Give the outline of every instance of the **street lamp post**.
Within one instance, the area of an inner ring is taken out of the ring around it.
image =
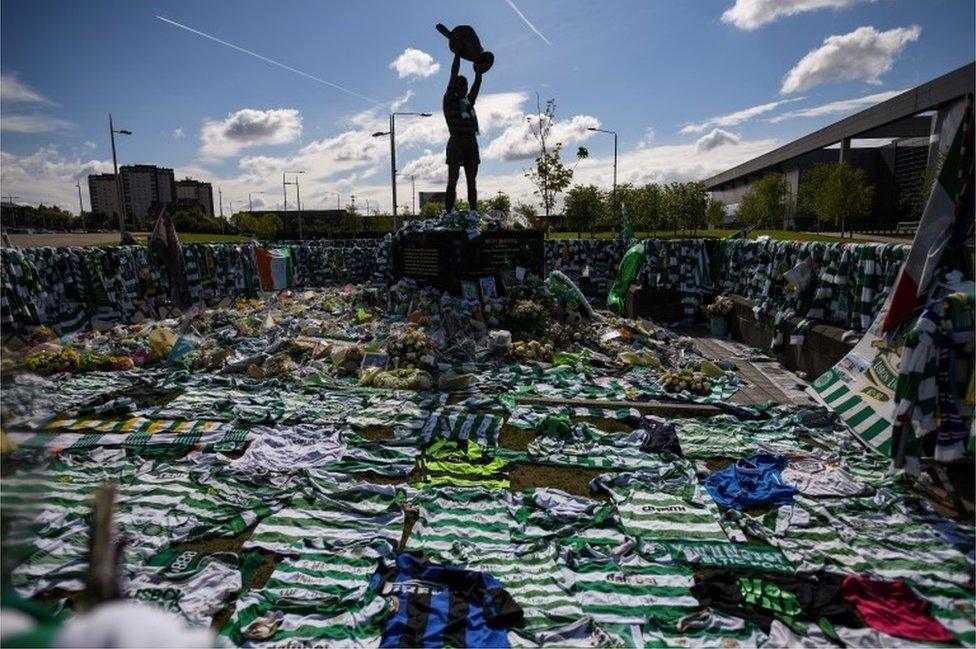
[[[299,235],[300,240],[304,240],[302,213],[300,199],[300,187],[298,177],[299,174],[305,174],[304,170],[283,171],[283,185],[292,184],[296,186],[296,204],[298,213]],[[296,175],[294,182],[288,183],[284,181],[284,176],[287,172]]]
[[[432,113],[400,112],[395,112],[390,114],[389,121],[389,131],[383,132],[374,132],[372,137],[379,137],[389,135],[390,140],[391,180],[393,222],[394,220],[394,229],[397,229],[397,215],[396,158],[395,135],[395,116],[409,116],[430,117]]]
[[[248,198],[249,212],[253,212],[253,207],[252,196],[255,194],[262,194],[265,192],[261,191],[255,191],[253,192],[248,192]]]
[[[341,204],[340,206],[341,197],[339,192],[328,190],[322,190],[322,193],[333,194],[336,196],[337,202],[337,211],[341,210]]]
[[[614,152],[613,175],[613,188],[612,192],[613,208],[614,213],[617,209],[617,164],[618,134],[614,131],[591,127],[586,130],[597,132],[612,134],[614,141]]]
[[[221,223],[221,233],[224,234],[224,216],[223,212],[222,191],[220,187],[218,187],[219,216],[219,219]]]
[[[415,179],[415,175],[411,173],[410,177],[411,181],[411,213],[413,217],[416,217],[416,200]]]
[[[76,181],[76,187],[78,191],[79,205],[79,216],[81,220],[82,230],[86,229],[85,217],[84,216],[82,196],[80,184],[80,179]]]
[[[124,232],[126,217],[127,217],[125,208],[121,180],[119,176],[114,135],[117,133],[121,135],[132,135],[131,131],[124,129],[115,130],[111,113],[109,114],[110,128],[110,134],[113,162],[113,166],[119,203],[119,228],[120,234]]]
[[[283,170],[282,175],[283,199],[283,207],[282,214],[283,218],[287,218],[287,197],[286,186],[287,184],[285,176],[285,172]]]
[[[14,204],[14,199],[18,199],[21,197],[10,194],[6,194],[7,200],[11,207],[11,213],[13,216],[13,227],[17,227],[16,217],[17,211]]]

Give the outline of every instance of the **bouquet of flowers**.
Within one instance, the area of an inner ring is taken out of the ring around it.
[[[731,314],[734,308],[734,304],[731,298],[726,296],[718,296],[713,303],[706,307],[706,311],[707,315],[712,316],[723,317]]]
[[[711,381],[703,372],[695,371],[690,368],[684,368],[678,371],[668,371],[664,372],[661,378],[661,386],[668,392],[676,393],[687,392],[696,395],[704,396],[710,394],[711,390]]]

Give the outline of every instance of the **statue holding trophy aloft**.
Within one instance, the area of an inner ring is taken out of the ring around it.
[[[494,57],[492,53],[484,50],[473,28],[463,24],[449,31],[442,23],[435,27],[449,39],[451,51],[455,54],[447,89],[443,98],[443,111],[450,135],[446,150],[446,160],[448,167],[448,182],[446,190],[445,210],[450,213],[455,207],[460,168],[464,168],[467,190],[469,210],[477,210],[477,192],[476,179],[480,158],[477,137],[479,128],[475,105],[482,81],[482,75],[493,65]],[[467,78],[459,73],[461,58],[472,61],[475,74],[474,81],[469,90]]]

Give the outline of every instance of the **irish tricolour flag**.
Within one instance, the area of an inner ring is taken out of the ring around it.
[[[945,247],[953,235],[959,219],[972,219],[972,151],[973,141],[971,100],[962,99],[945,112],[938,140],[930,153],[942,158],[942,164],[926,205],[909,254],[893,289],[882,330],[887,334],[907,318],[928,292]]]

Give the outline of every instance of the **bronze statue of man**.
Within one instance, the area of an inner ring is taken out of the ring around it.
[[[464,168],[469,209],[477,210],[477,192],[476,179],[480,158],[477,137],[479,127],[475,106],[482,82],[482,75],[493,64],[493,55],[483,50],[473,29],[468,26],[459,26],[450,31],[438,23],[437,29],[449,38],[451,50],[455,54],[447,88],[443,98],[443,111],[450,135],[446,149],[446,160],[448,167],[448,181],[445,200],[445,211],[450,212],[455,208],[460,168]],[[469,90],[467,78],[459,73],[462,56],[474,63],[475,79]]]

